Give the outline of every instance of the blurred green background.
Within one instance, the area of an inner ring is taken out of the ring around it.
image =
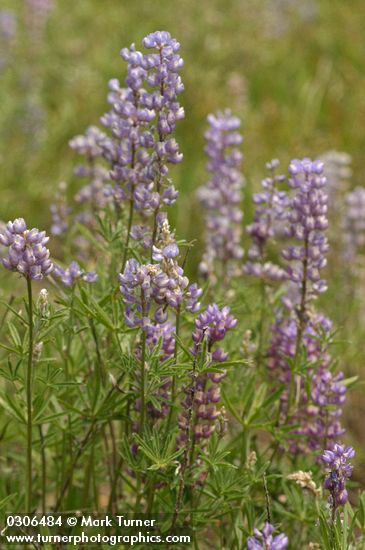
[[[182,2],[133,0],[57,0],[42,32],[35,36],[27,20],[26,0],[1,0],[1,9],[14,10],[17,18],[17,35],[11,46],[9,63],[1,70],[0,113],[1,219],[6,220],[22,214],[32,224],[50,226],[48,206],[57,185],[62,179],[73,183],[72,169],[77,159],[68,147],[68,140],[98,120],[106,108],[107,81],[113,77],[124,78],[125,66],[119,55],[120,48],[134,42],[139,46],[145,33],[166,28],[181,42],[185,63],[183,78],[186,89],[181,99],[186,111],[186,119],[179,124],[178,137],[186,161],[174,173],[175,184],[182,191],[176,223],[181,237],[194,238],[201,222],[193,191],[207,179],[204,173],[203,136],[207,112],[230,106],[243,120],[245,168],[248,184],[259,181],[266,161],[274,157],[281,158],[284,168],[290,157],[319,154],[333,148],[350,152],[354,160],[354,183],[361,183],[365,133],[362,122],[365,118],[365,43],[363,33],[365,26],[365,3],[361,0],[342,1],[326,0],[186,0]]]
[[[175,185],[180,191],[180,199],[172,214],[179,238],[199,239],[189,261],[192,272],[201,253],[203,221],[194,190],[206,181],[203,135],[208,112],[230,107],[243,121],[246,187],[245,208],[247,222],[251,217],[250,194],[264,176],[264,163],[274,157],[280,158],[284,172],[290,157],[316,156],[330,149],[349,152],[353,158],[353,176],[351,186],[363,184],[363,152],[365,148],[365,1],[360,0],[184,0],[180,2],[168,0],[53,0],[54,8],[42,22],[29,20],[29,10],[32,0],[0,0],[0,10],[12,10],[18,28],[13,38],[1,41],[0,66],[0,155],[1,185],[0,221],[23,215],[29,225],[49,229],[51,220],[48,208],[59,182],[67,180],[71,191],[80,185],[72,175],[77,159],[68,146],[69,139],[99,121],[99,117],[108,109],[106,99],[108,79],[115,77],[124,80],[126,66],[119,56],[120,49],[135,42],[138,48],[145,34],[160,29],[166,29],[181,42],[185,66],[182,72],[185,90],[181,98],[187,116],[178,126],[178,140],[185,158],[184,162],[172,172]],[[338,356],[340,365],[350,375],[360,372],[365,358],[362,344],[365,332],[344,298],[341,277],[335,276],[340,264],[334,263],[329,274],[330,288],[322,306],[339,330]],[[354,438],[362,440],[364,405],[361,384],[352,395],[347,422]],[[4,269],[0,271],[1,294],[6,295],[9,278]]]

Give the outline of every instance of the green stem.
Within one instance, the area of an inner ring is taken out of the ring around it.
[[[307,235],[304,242],[304,258],[302,262],[303,264],[303,273],[301,287],[301,297],[298,315],[298,323],[294,359],[294,367],[296,367],[298,360],[305,324],[307,289],[308,256],[309,240],[309,236]],[[285,422],[287,422],[292,412],[292,408],[299,404],[300,392],[301,376],[299,375],[294,376],[292,373],[289,391],[287,412]]]
[[[27,277],[28,306],[29,324],[29,337],[28,360],[26,376],[26,391],[27,413],[27,442],[26,465],[26,507],[25,511],[29,514],[32,510],[32,373],[33,351],[33,312],[32,289],[32,285],[30,277]]]
[[[140,434],[143,434],[145,417],[145,410],[146,406],[145,399],[145,370],[146,348],[146,333],[143,329],[142,336],[142,346],[141,369],[141,400],[140,423]]]
[[[75,469],[87,446],[91,437],[93,436],[96,430],[97,426],[97,412],[96,415],[92,420],[90,425],[78,449],[73,458],[73,461],[70,470],[66,479],[64,482],[57,500],[54,509],[55,512],[58,512],[63,502],[63,500],[68,489],[72,482]],[[107,393],[104,400],[104,404],[108,402],[115,390],[115,389],[124,377],[124,373],[118,378],[116,386],[113,386]]]
[[[122,466],[123,468],[124,457],[120,457],[120,458],[116,467],[114,471],[114,475],[113,482],[111,487],[111,491],[109,496],[108,511],[109,512],[116,513],[115,509],[118,495],[118,483],[119,477],[121,474]]]
[[[42,425],[39,425],[39,431],[41,450],[41,456],[42,478],[42,513],[45,514],[46,512],[46,463],[45,442],[42,427]]]
[[[171,381],[171,404],[167,421],[165,436],[166,436],[166,440],[169,433],[174,411],[174,403],[176,398],[177,382],[177,375],[173,374]],[[173,367],[176,367],[177,363],[178,347],[178,340],[180,328],[181,307],[182,306],[178,305],[176,313],[176,324],[175,333],[177,337],[176,339],[175,337],[174,356]]]
[[[125,268],[130,239],[131,229],[133,221],[134,209],[133,191],[132,189],[129,204],[129,212],[128,223],[126,239],[124,247],[122,266],[121,272],[123,272]]]
[[[188,411],[185,434],[186,436],[185,447],[180,467],[180,476],[172,522],[170,528],[170,533],[172,533],[174,529],[183,503],[184,491],[186,483],[186,476],[188,473],[192,462],[194,451],[194,438],[193,434],[194,424],[194,412],[197,378],[197,374],[196,370],[197,366],[197,354],[193,360],[192,370],[191,375],[192,379],[190,389],[191,402]]]
[[[145,398],[145,377],[146,373],[145,371],[146,351],[146,332],[142,327],[142,340],[141,363],[141,399],[140,422],[140,427],[139,431],[141,435],[143,434],[145,418],[145,411],[146,407]],[[144,294],[144,290],[142,288],[141,293],[142,318],[144,318],[146,310],[145,298]]]
[[[263,348],[265,328],[266,301],[267,296],[266,289],[266,285],[264,279],[261,282],[261,308],[259,326],[259,337],[258,348],[257,359],[259,369],[262,365],[263,355]]]
[[[128,249],[130,240],[131,229],[133,221],[134,209],[134,185],[132,185],[130,192],[129,209],[129,213],[127,231],[126,239],[124,248],[122,266],[121,272],[123,272],[126,264],[127,258]],[[135,146],[133,143],[132,148],[131,168],[133,169],[135,164],[135,155],[136,153]],[[137,108],[137,98],[135,95],[135,104]]]

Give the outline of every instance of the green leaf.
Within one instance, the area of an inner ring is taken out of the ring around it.
[[[17,329],[13,323],[9,321],[8,321],[7,325],[10,333],[11,338],[13,342],[13,343],[17,348],[22,349],[22,342],[19,334]]]

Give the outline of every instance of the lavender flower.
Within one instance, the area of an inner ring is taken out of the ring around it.
[[[103,155],[112,165],[111,178],[119,183],[117,190],[121,202],[129,197],[135,209],[149,211],[156,206],[157,200],[153,192],[153,184],[146,174],[148,164],[150,160],[150,149],[153,144],[153,135],[149,130],[149,126],[155,115],[154,111],[145,108],[141,105],[140,98],[142,91],[141,87],[146,73],[142,66],[143,57],[141,53],[136,51],[133,44],[130,49],[123,49],[121,53],[124,59],[128,61],[128,75],[126,79],[127,88],[121,88],[119,81],[116,79],[110,80],[108,100],[112,106],[112,110],[101,118],[102,125],[111,128],[114,141],[103,141]]]
[[[162,324],[150,325],[147,330],[146,344],[152,352],[160,342],[161,350],[160,361],[163,362],[168,360],[174,355],[175,345],[174,335],[176,328],[174,324],[168,321]],[[149,403],[147,409],[149,418],[153,421],[167,416],[170,409],[169,403],[171,398],[171,377],[166,377],[162,379],[158,388],[154,393],[154,399],[158,401],[159,407],[155,406],[153,403]]]
[[[183,65],[183,61],[178,52],[180,48],[180,43],[165,31],[157,31],[146,36],[143,41],[144,48],[156,50],[144,56],[144,66],[147,71],[146,84],[153,90],[142,95],[141,101],[146,108],[153,109],[156,113],[156,122],[157,134],[154,138],[152,159],[148,167],[148,175],[155,185],[155,190],[158,202],[154,210],[154,225],[151,243],[155,243],[158,221],[158,216],[162,206],[173,204],[177,197],[177,192],[167,179],[169,169],[167,165],[180,163],[183,157],[179,150],[178,144],[173,137],[177,122],[186,116],[178,101],[178,95],[185,89],[178,73]]]
[[[193,417],[195,421],[193,429],[194,438],[199,441],[207,440],[215,432],[217,420],[221,417],[221,411],[217,405],[220,400],[220,391],[219,384],[225,376],[225,371],[220,372],[210,372],[199,375],[193,383],[193,389],[189,387],[185,388],[186,396],[182,403],[183,409],[178,418],[180,432],[177,439],[179,445],[186,443],[189,423]],[[216,342],[221,341],[225,338],[227,332],[236,326],[237,320],[231,315],[229,307],[223,307],[221,311],[216,304],[212,304],[195,320],[195,330],[192,335],[194,344],[193,353],[197,356],[203,342],[206,341],[208,351],[212,353],[211,358],[212,364],[226,361],[228,354],[221,347],[212,352],[212,348]]]
[[[0,58],[0,70],[4,68],[8,65],[11,52],[11,46],[16,34],[16,29],[17,25],[14,11],[8,10],[0,10],[0,51],[1,49]]]
[[[328,225],[327,216],[327,196],[324,190],[326,183],[326,179],[323,174],[323,162],[306,159],[300,160],[293,160],[289,167],[290,174],[289,185],[297,192],[291,201],[291,207],[289,215],[289,226],[287,230],[288,236],[300,241],[304,244],[288,246],[283,252],[283,257],[292,264],[287,267],[288,278],[298,287],[298,301],[300,296],[302,310],[306,307],[308,302],[317,294],[323,292],[327,289],[325,281],[321,279],[320,272],[326,265],[326,260],[325,256],[328,251],[328,244],[324,231]]]
[[[157,31],[146,36],[143,41],[144,48],[157,50],[153,53],[149,53],[144,56],[144,66],[147,71],[146,83],[155,91],[143,94],[142,101],[146,108],[154,109],[157,115],[157,128],[159,141],[155,143],[155,152],[157,156],[158,163],[162,165],[166,162],[175,164],[181,162],[182,156],[174,139],[168,138],[175,131],[176,123],[184,117],[184,109],[179,105],[177,97],[184,89],[179,72],[183,65],[183,61],[179,54],[180,44],[167,31]],[[158,170],[160,175],[166,175],[167,169],[165,165],[162,171]]]
[[[359,186],[346,195],[346,207],[344,219],[342,253],[343,258],[346,264],[351,264],[353,267],[355,272],[360,267],[358,266],[360,254],[364,252],[365,248],[365,188]]]
[[[54,197],[55,202],[50,205],[50,210],[52,218],[51,233],[52,235],[59,236],[64,235],[67,231],[69,227],[69,219],[72,209],[68,206],[67,202],[66,193],[67,186],[65,182],[62,182],[59,184],[59,188]]]
[[[336,222],[335,214],[338,219],[338,210],[341,206],[343,195],[349,190],[349,181],[352,175],[352,171],[351,167],[352,161],[351,157],[347,152],[329,151],[321,155],[321,160],[324,164],[325,168],[324,171],[327,179],[328,199],[328,205],[330,213],[333,214],[333,218],[332,222]]]
[[[75,176],[86,178],[91,182],[80,189],[75,197],[75,201],[80,204],[87,203],[91,206],[91,212],[99,211],[112,201],[109,190],[105,183],[109,180],[109,174],[107,169],[102,165],[97,163],[96,160],[102,158],[103,148],[104,142],[108,140],[107,136],[94,125],[86,129],[85,135],[78,135],[69,141],[70,148],[86,158],[86,164],[76,167],[75,172]],[[81,214],[76,218],[82,223],[87,223],[93,220],[92,212],[85,214]]]
[[[42,34],[45,25],[50,15],[55,8],[55,4],[53,0],[26,0],[26,22],[28,31],[32,36],[35,39],[39,40]]]
[[[67,287],[71,287],[76,281],[80,279],[84,281],[89,283],[93,283],[97,281],[97,274],[94,272],[86,272],[81,269],[79,265],[76,261],[72,261],[67,269],[64,269],[57,265],[54,270],[54,275],[60,278],[63,285]]]
[[[184,89],[178,72],[184,63],[178,53],[180,44],[166,32],[156,32],[147,36],[142,43],[148,49],[155,49],[156,52],[144,54],[136,50],[135,44],[121,50],[121,56],[128,64],[125,88],[121,87],[119,81],[115,79],[110,82],[110,91],[108,99],[112,106],[112,110],[102,117],[102,123],[112,130],[114,140],[104,148],[104,156],[112,165],[111,178],[119,183],[124,192],[124,198],[129,199],[132,210],[137,210],[143,217],[153,215],[153,228],[150,228],[149,243],[155,242],[160,210],[165,205],[171,205],[176,201],[177,192],[167,179],[169,164],[176,164],[183,160],[178,145],[173,136],[177,121],[184,117],[184,111],[177,101],[177,97]],[[136,232],[132,228],[130,235]]]
[[[163,323],[158,323],[154,325],[150,325],[147,330],[147,334],[146,341],[149,348],[152,352],[155,349],[159,342],[161,342],[161,362],[165,361],[172,357],[175,349],[174,333],[176,329],[175,325],[168,321]]]
[[[244,267],[244,271],[248,274],[260,278],[272,280],[284,280],[286,277],[286,272],[279,266],[268,260],[267,255],[267,247],[269,243],[281,229],[283,223],[286,218],[289,199],[285,191],[280,191],[277,186],[285,180],[285,176],[275,174],[275,169],[279,166],[279,161],[275,159],[265,165],[269,171],[269,176],[262,181],[262,185],[263,191],[253,195],[253,202],[257,205],[254,217],[253,223],[246,227],[246,231],[251,238],[252,244],[248,252],[249,261],[247,261]]]
[[[150,320],[147,315],[150,309],[153,296],[159,289],[159,282],[162,281],[161,289],[165,284],[165,280],[162,276],[162,272],[159,266],[151,264],[145,265],[141,265],[134,258],[127,261],[124,272],[119,274],[120,288],[125,306],[125,318],[126,322],[129,327],[141,327],[145,329],[150,325]]]
[[[288,537],[284,534],[280,534],[273,537],[274,527],[270,523],[266,522],[264,528],[260,531],[256,529],[254,531],[254,537],[250,537],[247,541],[247,550],[283,550],[287,547],[289,542]]]
[[[168,317],[167,306],[175,310],[180,307],[185,299],[185,309],[193,313],[197,312],[200,307],[199,299],[203,291],[195,284],[189,285],[189,281],[176,259],[179,254],[179,249],[170,230],[167,220],[160,226],[157,244],[153,249],[153,259],[160,263],[143,265],[132,259],[128,260],[124,272],[118,276],[121,283],[120,288],[125,306],[125,316],[128,326],[134,327],[138,326],[146,328],[152,323],[149,314],[152,305],[156,306],[153,319],[158,323],[164,323]]]
[[[200,266],[200,272],[214,281],[218,265],[223,278],[229,278],[237,272],[237,263],[243,256],[243,250],[241,246],[241,224],[243,216],[240,206],[242,196],[243,178],[240,172],[240,166],[242,159],[242,155],[236,147],[242,143],[242,137],[239,132],[240,120],[232,115],[230,111],[208,115],[209,128],[205,134],[206,144],[205,150],[208,156],[207,170],[211,175],[209,182],[198,191],[199,199],[206,213],[206,240],[205,251]]]
[[[16,22],[15,13],[10,10],[0,10],[0,35],[1,39],[7,40],[11,40],[15,37],[16,31]]]
[[[355,450],[351,447],[346,447],[337,443],[333,448],[333,449],[324,451],[320,458],[325,467],[327,474],[324,482],[324,486],[330,493],[329,501],[332,508],[334,511],[339,506],[344,505],[348,500],[348,493],[346,489],[346,482],[352,475],[353,466],[349,462],[355,455]]]
[[[230,313],[230,309],[227,305],[220,310],[217,304],[210,304],[204,312],[200,314],[195,323],[195,330],[192,336],[194,344],[194,353],[197,353],[204,340],[207,342],[208,351],[211,351],[212,347],[215,343],[224,339],[228,330],[232,329],[237,325],[237,321]],[[219,349],[213,353],[212,357],[216,360],[222,360],[222,351]]]
[[[40,231],[35,228],[28,230],[26,226],[26,221],[22,218],[16,218],[13,222],[9,221],[4,232],[0,234],[0,243],[9,248],[8,253],[2,260],[4,267],[10,270],[19,272],[22,275],[30,279],[39,280],[51,273],[53,269],[53,265],[50,259],[50,253],[46,246],[49,239],[46,235],[45,231]]]
[[[292,453],[307,452],[325,445],[332,447],[336,441],[344,432],[339,420],[342,413],[342,406],[346,399],[346,387],[342,382],[344,377],[341,372],[334,375],[331,370],[331,359],[325,339],[329,337],[331,326],[329,320],[317,314],[308,320],[301,340],[306,353],[306,361],[308,365],[308,391],[304,380],[300,380],[297,408],[290,422],[300,426],[294,429],[289,439],[289,445]],[[268,354],[268,367],[272,373],[274,380],[278,380],[285,386],[281,398],[281,407],[282,413],[287,412],[289,391],[292,375],[291,367],[296,351],[298,326],[294,317],[277,320],[272,330],[272,339]]]
[[[175,308],[181,305],[184,297],[185,299],[185,309],[192,313],[197,313],[200,309],[200,304],[199,299],[202,295],[202,291],[196,283],[188,286],[189,282],[187,277],[184,274],[183,268],[179,266],[177,259],[180,253],[179,248],[175,240],[175,236],[171,231],[167,218],[165,216],[160,224],[158,224],[155,243],[152,248],[152,259],[160,263],[162,271],[168,276],[169,280],[168,291],[166,295],[166,301],[170,306]]]

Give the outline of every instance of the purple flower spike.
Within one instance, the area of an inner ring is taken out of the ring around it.
[[[69,227],[69,219],[72,209],[68,206],[67,201],[66,192],[67,186],[65,182],[60,182],[58,190],[55,195],[55,202],[50,205],[50,210],[52,218],[51,234],[55,236],[59,236],[64,235],[67,231]]]
[[[113,197],[106,184],[109,180],[109,174],[107,169],[96,161],[102,157],[105,149],[110,145],[110,140],[98,127],[92,126],[86,129],[85,135],[79,135],[70,140],[69,145],[72,150],[85,157],[86,163],[79,166],[75,169],[75,175],[79,177],[86,178],[91,182],[83,186],[75,196],[75,201],[79,204],[83,204],[88,203],[94,211],[100,210],[109,204]],[[89,220],[82,215],[78,217],[78,222],[87,224]]]
[[[361,268],[359,265],[359,254],[363,252],[365,248],[365,188],[359,186],[347,194],[346,199],[346,206],[343,233],[343,248],[342,252],[343,258],[346,263],[351,263],[354,272],[361,272]]]
[[[240,169],[242,155],[237,147],[242,143],[242,136],[239,131],[241,121],[228,110],[222,113],[208,115],[209,128],[205,134],[206,144],[205,150],[208,156],[207,169],[211,176],[209,182],[199,190],[198,196],[206,214],[206,242],[205,251],[200,266],[200,273],[216,282],[215,268],[219,266],[224,278],[228,279],[237,273],[237,263],[243,256],[243,250],[241,246],[241,226],[243,215],[240,204],[242,197],[243,178]]]
[[[53,271],[53,264],[50,258],[50,253],[46,245],[49,239],[44,232],[34,228],[30,230],[27,229],[25,219],[19,218],[7,223],[4,232],[0,234],[0,243],[4,246],[9,248],[8,253],[2,260],[4,267],[10,270],[18,272],[27,278],[38,280],[42,279]]]
[[[331,507],[335,509],[339,506],[344,505],[348,500],[348,494],[345,486],[346,484],[346,480],[350,478],[352,474],[353,468],[349,461],[355,456],[355,450],[351,447],[346,447],[336,443],[331,450],[325,450],[320,457],[321,462],[324,464],[327,474],[324,483],[324,488],[330,492],[329,500]]]
[[[326,266],[326,254],[329,248],[327,239],[324,233],[328,226],[327,213],[327,195],[325,191],[326,179],[323,174],[324,166],[321,161],[314,161],[307,158],[301,160],[293,160],[289,167],[290,174],[289,185],[295,190],[295,194],[291,201],[289,217],[289,224],[286,235],[300,241],[300,244],[288,246],[283,252],[283,257],[290,263],[287,268],[287,276],[298,288],[298,296],[302,290],[305,279],[306,287],[305,305],[319,293],[324,292],[327,288],[325,281],[321,279],[320,271]]]
[[[280,534],[276,536],[273,536],[274,528],[271,524],[267,522],[261,532],[255,528],[254,533],[254,537],[250,537],[247,542],[247,550],[283,550],[287,547],[289,542],[287,536],[283,534]]]
[[[252,244],[248,252],[249,261],[245,265],[244,269],[247,274],[267,280],[278,281],[287,279],[287,275],[284,269],[267,260],[267,247],[269,243],[276,235],[281,233],[283,224],[287,216],[287,210],[289,203],[289,198],[286,192],[278,189],[278,186],[285,180],[284,176],[274,173],[280,163],[275,159],[265,165],[269,171],[269,176],[262,181],[262,192],[253,195],[253,201],[256,207],[253,223],[246,227],[246,231],[251,238]]]
[[[331,358],[327,347],[323,342],[323,336],[329,337],[331,330],[331,323],[324,317],[317,315],[307,321],[302,338],[302,344],[307,356],[309,383],[308,393],[303,380],[300,385],[300,394],[296,412],[290,422],[300,426],[293,430],[293,437],[289,439],[290,452],[295,453],[311,452],[315,449],[323,447],[323,441],[332,448],[336,441],[344,432],[340,422],[342,407],[346,399],[346,387],[342,381],[344,377],[342,373],[333,374],[331,370]],[[272,381],[279,381],[284,385],[285,389],[281,397],[282,402],[281,407],[283,411],[287,409],[288,391],[292,377],[291,366],[295,356],[297,333],[297,323],[294,317],[277,321],[272,328],[272,338],[271,345],[268,351],[268,366],[272,373]]]
[[[0,51],[1,49],[0,58],[0,71],[8,65],[11,57],[12,44],[16,36],[17,27],[17,23],[15,14],[12,10],[8,10],[0,9]]]
[[[186,397],[182,403],[183,409],[178,418],[178,422],[180,430],[177,440],[179,445],[186,443],[187,431],[187,424],[189,416],[189,411],[192,407],[195,412],[194,438],[202,444],[210,438],[216,429],[217,420],[222,416],[222,411],[218,406],[220,399],[220,391],[219,384],[225,376],[225,371],[220,372],[211,372],[199,375],[196,381],[196,389],[193,401],[191,397],[191,388],[185,388]],[[212,352],[212,347],[215,343],[224,339],[227,332],[236,326],[237,320],[231,315],[228,307],[223,307],[221,311],[216,304],[208,305],[207,310],[199,315],[195,322],[196,329],[192,335],[194,344],[193,353],[198,355],[202,342],[206,339],[209,351]],[[221,348],[217,348],[211,355],[212,364],[226,361],[229,355]]]

